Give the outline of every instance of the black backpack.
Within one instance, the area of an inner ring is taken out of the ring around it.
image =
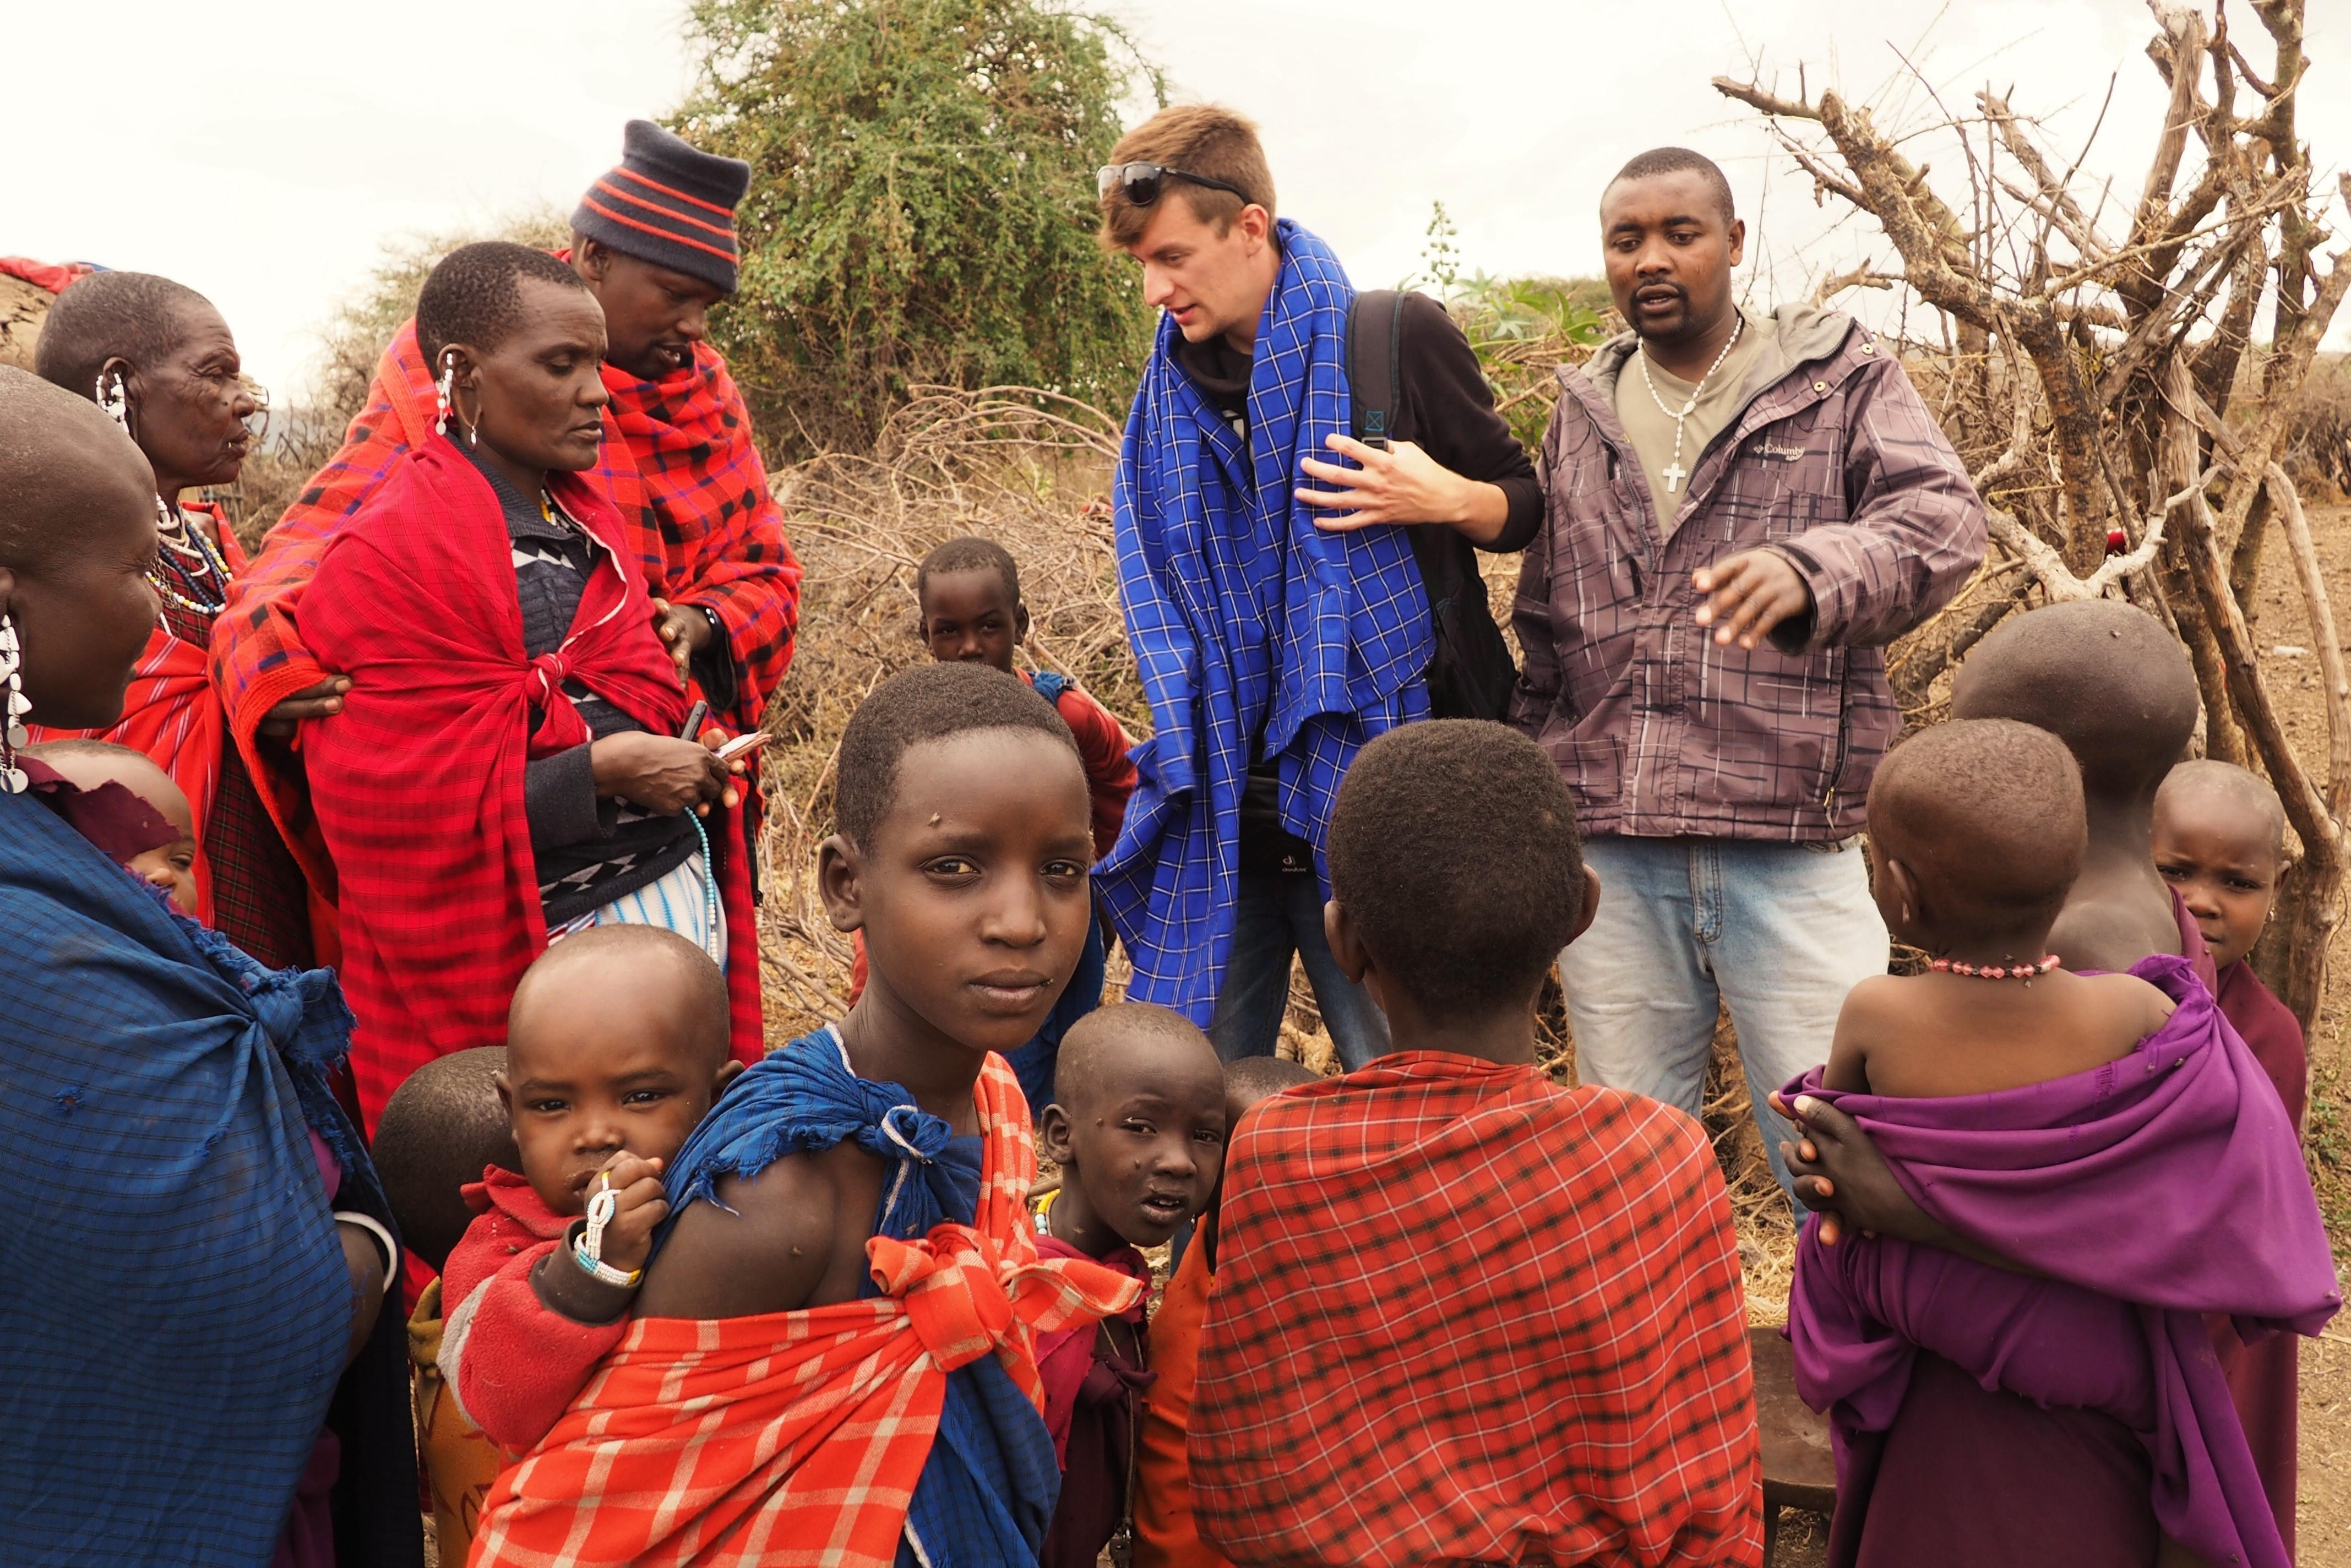
[[[1473,546],[1457,531],[1445,527],[1416,526],[1408,528],[1429,605],[1434,650],[1426,675],[1433,717],[1504,720],[1518,672],[1508,645],[1492,617]],[[1355,295],[1348,319],[1346,369],[1351,390],[1352,434],[1366,445],[1385,451],[1401,402],[1400,346],[1404,291],[1373,290]]]

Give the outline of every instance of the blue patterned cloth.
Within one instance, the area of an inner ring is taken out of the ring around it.
[[[1324,437],[1350,429],[1344,335],[1353,290],[1333,253],[1314,235],[1286,218],[1276,225],[1283,259],[1254,343],[1245,445],[1173,359],[1177,327],[1165,318],[1127,425],[1113,497],[1124,614],[1155,730],[1133,754],[1140,775],[1119,840],[1094,873],[1094,883],[1135,965],[1128,997],[1173,1008],[1206,1026],[1232,942],[1241,795],[1256,737],[1279,770],[1281,824],[1323,852],[1337,786],[1358,749],[1380,733],[1428,714],[1425,674],[1432,651],[1425,590],[1405,527],[1325,533],[1294,497],[1302,456],[1330,459]]]
[[[33,796],[0,794],[0,1499],[12,1563],[266,1565],[344,1367],[352,1292],[307,1127],[315,1125],[344,1166],[346,1187],[381,1209],[366,1155],[327,1092],[326,1070],[347,1046],[351,1018],[328,972],[269,974],[213,934],[174,915]]]
[[[849,1140],[883,1161],[887,1171],[872,1232],[899,1239],[919,1239],[942,1222],[975,1224],[982,1174],[980,1137],[953,1137],[948,1123],[922,1110],[904,1088],[861,1079],[849,1071],[836,1033],[830,1028],[794,1040],[746,1071],[726,1091],[681,1149],[665,1179],[674,1214],[655,1239],[655,1254],[679,1214],[699,1198],[715,1202],[718,1178],[755,1175],[788,1154],[818,1152]],[[929,1568],[1033,1568],[1058,1498],[1061,1477],[1051,1437],[1035,1406],[992,1354],[948,1373],[938,1435],[914,1490],[908,1514],[908,1536],[920,1540]],[[914,1568],[917,1560],[904,1537],[898,1553],[899,1568]]]

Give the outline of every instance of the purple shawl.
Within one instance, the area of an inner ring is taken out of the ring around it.
[[[1938,1249],[1856,1235],[1823,1249],[1810,1220],[1801,1238],[1789,1323],[1799,1393],[1814,1407],[1831,1410],[1842,1492],[1855,1436],[1893,1426],[1919,1347],[1950,1359],[1988,1388],[2003,1388],[2042,1404],[2101,1409],[2132,1427],[2147,1446],[2154,1471],[2153,1511],[2168,1534],[2209,1562],[2290,1568],[2203,1321],[2206,1312],[2231,1315],[2246,1340],[2284,1329],[2314,1335],[2341,1305],[2329,1248],[2293,1127],[2260,1068],[2183,957],[2157,955],[2133,968],[2177,1003],[2171,1019],[2119,1061],[2054,1082],[1984,1095],[1908,1100],[1823,1090],[1817,1068],[1782,1092],[1815,1096],[1857,1119],[1915,1202],[1944,1225],[2047,1278],[2011,1273]]]

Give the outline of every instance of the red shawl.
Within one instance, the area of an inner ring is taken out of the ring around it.
[[[194,867],[200,922],[217,925],[213,899],[213,874],[208,850],[208,821],[222,762],[222,709],[208,679],[206,650],[173,635],[160,617],[128,685],[121,719],[103,730],[57,730],[37,726],[30,727],[34,741],[84,736],[124,746],[145,754],[168,774],[186,796],[197,831],[198,853]],[[183,511],[203,511],[213,519],[221,555],[234,575],[246,570],[246,558],[219,507],[183,503]]]
[[[552,475],[552,490],[607,551],[589,577],[569,640],[555,653],[527,659],[508,535],[492,486],[444,439],[406,456],[326,547],[301,612],[310,651],[353,681],[342,713],[306,726],[307,768],[320,829],[340,874],[344,984],[358,1019],[350,1061],[361,1105],[371,1127],[392,1092],[417,1065],[461,1049],[504,1043],[507,1001],[523,971],[545,945],[545,923],[523,800],[525,760],[588,741],[589,729],[559,686],[572,676],[658,733],[682,723],[688,700],[657,637],[642,582],[616,563],[622,528],[608,501],[579,476]],[[707,823],[730,929],[729,982],[737,1054],[749,1061],[760,1054],[756,935],[744,862],[731,819],[715,815]],[[536,736],[528,734],[531,710],[544,716]]]
[[[752,441],[747,413],[719,354],[700,344],[690,373],[662,382],[643,382],[607,366],[603,374],[611,397],[599,472],[617,506],[622,554],[637,563],[647,592],[712,609],[727,627],[736,664],[736,703],[718,716],[741,732],[755,728],[789,664],[801,578]],[[287,775],[281,756],[256,744],[257,727],[272,706],[324,678],[331,668],[297,624],[303,596],[329,542],[393,472],[401,457],[432,439],[437,396],[411,321],[392,339],[340,450],[301,492],[236,584],[214,634],[212,669],[233,733],[271,813],[321,895],[334,896],[334,873],[319,848],[299,777]]]
[[[1135,1281],[1088,1261],[1040,1259],[1025,1205],[1036,1158],[1016,1077],[1000,1056],[989,1055],[975,1087],[984,1150],[976,1225],[939,1224],[919,1241],[872,1237],[865,1245],[878,1296],[802,1310],[723,1320],[640,1318],[573,1406],[528,1458],[501,1473],[484,1511],[470,1568],[888,1568],[898,1557],[910,1500],[939,1433],[947,1372],[993,1353],[1030,1400],[1040,1400],[1035,1338],[1132,1307],[1141,1293]]]
[[[1393,1568],[1443,1562],[1747,1565],[1761,1562],[1761,1464],[1739,1255],[1724,1181],[1700,1127],[1683,1113],[1609,1089],[1559,1089],[1531,1066],[1504,1066],[1448,1053],[1397,1052],[1343,1077],[1287,1091],[1256,1107],[1236,1138],[1227,1167],[1215,1280],[1200,1344],[1189,1444],[1193,1509],[1201,1536],[1237,1563]]]

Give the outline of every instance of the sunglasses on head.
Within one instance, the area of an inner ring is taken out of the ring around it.
[[[1136,207],[1148,207],[1159,199],[1168,180],[1179,180],[1237,195],[1246,204],[1252,200],[1249,193],[1224,181],[1147,162],[1134,162],[1103,166],[1098,170],[1098,196],[1106,200],[1114,189],[1122,192],[1127,201]]]

